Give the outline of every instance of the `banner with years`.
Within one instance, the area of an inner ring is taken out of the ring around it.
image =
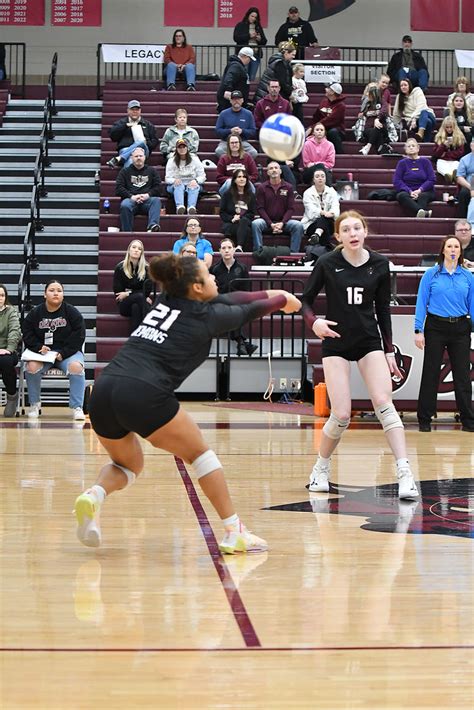
[[[159,64],[163,63],[165,49],[165,45],[150,45],[128,44],[102,44],[102,57],[104,62],[109,63],[115,62],[124,63],[146,63]]]
[[[328,84],[341,81],[341,67],[334,65],[305,65],[305,81],[308,83],[321,83]]]

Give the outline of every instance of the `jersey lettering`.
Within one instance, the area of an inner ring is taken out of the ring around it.
[[[363,296],[364,288],[362,287],[347,287],[346,290],[348,303],[351,305],[358,305],[362,304],[363,300]]]
[[[171,309],[167,306],[161,303],[160,303],[147,314],[143,320],[144,324],[154,327],[167,332],[181,312],[179,309]]]

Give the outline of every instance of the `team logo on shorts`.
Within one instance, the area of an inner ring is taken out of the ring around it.
[[[403,378],[392,377],[392,387],[393,391],[396,391],[402,387],[408,379],[412,364],[413,360],[412,356],[403,353],[398,346],[394,343],[393,347],[396,363],[401,374]]]

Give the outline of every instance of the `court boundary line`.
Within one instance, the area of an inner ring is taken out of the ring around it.
[[[96,653],[100,652],[109,653],[187,653],[191,652],[202,653],[245,652],[249,651],[256,652],[343,652],[372,651],[403,651],[436,650],[474,650],[474,644],[471,645],[428,645],[408,646],[404,645],[396,646],[317,646],[299,647],[289,646],[276,646],[222,647],[215,648],[183,647],[128,647],[114,648],[106,647],[102,648],[98,647],[73,648],[61,647],[56,648],[50,647],[35,648],[31,647],[0,647],[0,653]]]

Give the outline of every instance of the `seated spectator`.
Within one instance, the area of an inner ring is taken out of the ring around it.
[[[249,188],[255,193],[254,183],[258,181],[258,170],[254,159],[250,154],[245,152],[243,146],[241,137],[238,135],[230,134],[226,140],[227,148],[226,154],[220,156],[217,166],[216,175],[216,179],[219,186],[219,193],[221,196],[229,189],[233,173],[238,169],[245,170],[249,180]]]
[[[237,135],[241,138],[244,151],[248,153],[255,159],[257,156],[257,151],[248,141],[256,138],[256,129],[253,114],[249,110],[242,107],[244,100],[241,91],[233,91],[231,95],[231,107],[222,111],[219,115],[216,124],[216,132],[219,138],[221,139],[215,151],[217,158],[225,154],[227,149],[226,141],[229,135]]]
[[[294,45],[289,42],[283,42],[278,45],[278,51],[270,57],[266,68],[261,77],[254,96],[255,103],[268,94],[268,87],[270,80],[278,80],[280,85],[280,92],[282,97],[289,100],[293,89],[292,84],[292,74],[291,61],[296,57],[296,50]]]
[[[282,113],[291,114],[292,112],[291,105],[289,101],[283,98],[280,94],[280,84],[278,80],[274,79],[270,79],[268,86],[268,94],[257,101],[254,111],[254,117],[256,129],[259,131],[266,119],[277,113]]]
[[[332,186],[332,170],[335,164],[335,149],[333,143],[327,140],[326,135],[326,129],[322,123],[316,123],[310,130],[303,147],[302,155],[303,167],[303,182],[308,185],[312,184],[315,170],[324,168],[326,176],[326,181],[328,186]]]
[[[222,222],[222,230],[225,235],[232,237],[239,251],[245,251],[246,247],[251,235],[251,225],[256,213],[256,202],[254,193],[250,188],[250,184],[248,175],[245,169],[236,169],[232,176],[230,188],[226,191],[221,200],[220,215]]]
[[[21,340],[21,329],[17,309],[12,306],[9,300],[7,288],[4,284],[0,284],[0,373],[5,387],[7,399],[3,414],[6,418],[15,416],[18,404],[18,400],[19,392],[17,386],[16,366],[18,362],[18,347]]]
[[[167,90],[175,90],[177,72],[181,72],[184,74],[188,91],[195,91],[196,71],[195,66],[196,62],[195,53],[192,45],[187,43],[186,35],[183,29],[176,29],[173,35],[172,43],[166,45],[164,56]]]
[[[313,180],[313,186],[307,189],[303,194],[303,200],[305,211],[301,222],[305,231],[306,237],[318,237],[318,243],[327,248],[331,248],[331,242],[334,232],[334,222],[340,213],[340,204],[339,197],[335,189],[326,185],[326,173],[324,169],[320,168],[314,171]]]
[[[230,108],[231,103],[231,94],[237,91],[241,93],[242,97],[242,105],[247,106],[249,90],[249,76],[247,72],[248,64],[256,61],[253,50],[249,47],[244,47],[239,50],[237,55],[230,56],[226,66],[217,93],[217,109],[219,113],[226,109]]]
[[[345,136],[345,117],[346,105],[342,87],[340,83],[335,82],[325,89],[325,96],[321,101],[313,116],[313,124],[320,122],[325,127],[328,140],[334,144],[336,154],[343,153],[342,141]]]
[[[354,135],[357,141],[366,143],[359,152],[364,155],[368,155],[373,146],[379,154],[383,153],[392,152],[390,141],[396,142],[398,138],[396,130],[388,114],[389,110],[388,105],[376,82],[372,82],[367,85],[363,95],[360,109],[357,121],[353,129]]]
[[[467,219],[460,219],[455,222],[455,235],[460,242],[463,250],[464,262],[464,266],[468,268],[474,267],[474,240],[473,236],[474,231],[472,226]]]
[[[83,316],[75,307],[64,301],[64,291],[61,283],[54,279],[47,282],[44,292],[44,302],[29,311],[22,325],[24,343],[26,348],[43,356],[52,351],[57,355],[53,363],[39,360],[30,360],[25,363],[25,373],[30,407],[28,416],[34,420],[40,416],[41,402],[41,378],[52,367],[60,369],[68,377],[70,386],[69,405],[73,412],[73,420],[85,420],[83,408],[85,385],[83,346],[85,339],[85,326]]]
[[[459,188],[458,196],[460,216],[466,218],[467,216],[472,225],[472,222],[468,215],[469,207],[473,205],[474,195],[474,140],[471,140],[470,149],[470,153],[462,157],[459,163],[456,180]]]
[[[460,94],[456,94],[451,102],[448,115],[456,121],[457,125],[465,138],[465,153],[469,153],[469,146],[474,133],[474,115],[465,97]]]
[[[250,7],[246,12],[241,22],[237,23],[234,29],[233,40],[236,44],[236,55],[244,46],[248,46],[253,50],[255,61],[250,61],[248,68],[249,81],[253,81],[256,77],[263,52],[261,48],[267,44],[267,40],[261,23],[259,9],[256,7]]]
[[[388,74],[382,73],[377,83],[378,88],[382,101],[387,104],[388,110],[388,114],[390,117],[392,112],[391,101],[391,95],[389,87],[390,83],[390,78]]]
[[[263,233],[274,235],[290,234],[290,252],[295,253],[299,252],[304,229],[300,221],[292,219],[294,208],[294,194],[293,187],[290,183],[282,181],[281,177],[282,173],[281,167],[277,161],[270,161],[267,166],[268,180],[257,186],[256,200],[257,204],[257,212],[261,217],[252,221],[253,249],[258,250],[263,244]]]
[[[196,249],[198,258],[203,261],[208,269],[212,265],[213,255],[213,248],[211,242],[204,238],[201,233],[202,229],[199,220],[195,217],[188,217],[185,223],[182,235],[173,245],[173,253],[179,254],[182,247],[186,244],[192,244]]]
[[[417,130],[415,135],[417,139],[423,142],[429,142],[436,123],[436,118],[433,110],[428,107],[425,96],[421,88],[417,87],[413,87],[409,80],[401,80],[399,84],[399,89],[394,106],[393,117],[394,122],[410,132]]]
[[[210,274],[214,275],[219,293],[227,293],[238,290],[241,291],[250,291],[249,274],[247,268],[244,264],[235,259],[235,255],[236,249],[233,242],[228,236],[221,241],[219,250],[221,258],[210,270]],[[251,356],[257,349],[257,346],[248,342],[243,334],[242,328],[230,332],[230,338],[237,342],[237,356],[247,355]]]
[[[197,251],[196,246],[190,243],[191,242],[187,242],[180,248],[179,252],[179,256],[184,257],[197,258]]]
[[[402,49],[397,52],[391,57],[387,70],[387,72],[393,84],[398,86],[400,81],[404,79],[410,80],[412,86],[418,86],[423,91],[428,87],[429,74],[426,64],[420,52],[414,51],[412,39],[410,35],[405,35],[402,39]]]
[[[2,43],[0,43],[0,81],[6,80],[7,76],[6,65],[6,54],[5,45]]]
[[[293,64],[292,70],[293,74],[292,79],[292,91],[290,98],[293,114],[299,119],[304,127],[304,104],[308,102],[309,98],[306,83],[304,79],[305,73],[304,64]]]
[[[297,51],[299,59],[304,59],[304,51],[306,47],[314,47],[318,46],[318,42],[311,24],[308,20],[303,20],[300,16],[297,6],[291,6],[288,11],[288,15],[285,23],[280,26],[275,36],[275,46],[282,42],[287,42],[292,44]]]
[[[435,146],[432,158],[436,161],[436,171],[443,177],[448,184],[454,182],[456,178],[456,174],[460,159],[464,153],[466,141],[458,126],[453,118],[449,116],[443,120],[439,130],[434,137]]]
[[[435,174],[430,160],[419,155],[420,146],[414,138],[409,138],[405,144],[405,152],[407,157],[402,159],[398,162],[393,181],[394,187],[397,191],[397,201],[413,216],[420,218],[431,217],[432,211],[426,209],[434,198]]]
[[[134,232],[134,214],[143,214],[148,215],[147,232],[160,232],[160,219],[161,201],[159,196],[161,180],[156,169],[150,166],[145,165],[145,153],[143,148],[136,148],[132,154],[132,164],[128,167],[124,167],[117,176],[116,185],[116,195],[122,198],[120,209],[120,215],[121,231]]]
[[[128,246],[124,259],[117,264],[114,270],[113,283],[113,288],[120,315],[130,319],[130,334],[136,329],[149,309],[151,302],[149,295],[151,291],[152,285],[148,275],[148,265],[145,259],[144,246],[140,240],[133,240]]]
[[[173,196],[177,214],[184,214],[186,211],[185,201],[187,197],[187,212],[194,215],[197,211],[196,207],[200,191],[206,179],[206,175],[201,161],[197,155],[191,154],[186,140],[179,138],[176,143],[176,151],[167,161],[165,176],[165,181],[167,185],[167,191]]]
[[[447,103],[447,107],[445,110],[445,115],[449,114],[449,109],[455,96],[461,94],[465,99],[472,113],[474,114],[474,94],[470,90],[470,86],[468,78],[465,76],[458,76],[455,82],[454,91],[448,96]]]
[[[175,125],[167,128],[160,143],[160,150],[166,160],[175,152],[176,142],[179,138],[186,140],[188,144],[190,153],[197,154],[199,147],[199,135],[195,128],[187,125],[188,114],[185,108],[178,108],[175,113]]]
[[[141,106],[138,100],[133,100],[128,103],[127,116],[119,120],[113,124],[109,131],[109,135],[112,141],[116,142],[119,155],[106,162],[108,166],[114,168],[128,167],[131,163],[131,156],[136,147],[142,147],[146,155],[147,159],[158,143],[155,127],[152,123],[143,118],[141,114]]]

